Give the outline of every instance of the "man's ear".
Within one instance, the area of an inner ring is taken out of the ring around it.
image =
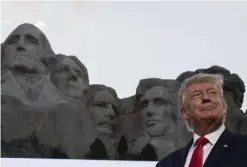
[[[182,117],[184,120],[188,120],[189,119],[189,115],[187,111],[183,106],[181,109],[181,113]]]

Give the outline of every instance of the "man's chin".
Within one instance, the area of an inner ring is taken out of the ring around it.
[[[38,69],[37,67],[39,66],[35,65],[29,65],[22,63],[19,62],[14,64],[13,65],[11,68],[16,71],[21,72],[34,73],[38,73]]]
[[[223,117],[221,118],[218,117],[220,116],[212,115],[205,115],[207,116],[202,116],[199,121],[211,124],[211,123],[216,124],[222,124],[223,122]]]
[[[113,131],[111,129],[103,127],[98,127],[98,131],[100,135],[107,136],[112,136],[113,135]]]
[[[154,125],[154,126],[146,128],[145,132],[146,131],[150,136],[159,136],[163,135],[164,131],[164,127],[162,125],[162,127],[158,125]]]

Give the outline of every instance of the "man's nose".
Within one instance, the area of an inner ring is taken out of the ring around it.
[[[70,74],[69,78],[72,80],[77,80],[77,75],[75,71],[74,70],[70,70]]]
[[[24,44],[24,40],[22,39],[20,39],[17,44],[17,46],[16,50],[19,51],[26,51]]]
[[[203,103],[206,103],[211,101],[207,93],[203,93],[202,99],[203,97]]]
[[[149,104],[147,107],[146,113],[147,117],[151,117],[155,114],[153,109],[152,104]]]
[[[114,118],[114,112],[111,105],[109,105],[107,111],[105,111],[105,116],[109,118],[111,120],[115,119]]]

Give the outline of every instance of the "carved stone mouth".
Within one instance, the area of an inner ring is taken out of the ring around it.
[[[70,81],[69,81],[67,85],[68,86],[75,87],[79,87],[76,82]]]
[[[111,123],[100,123],[99,125],[102,127],[106,128],[112,131],[115,130],[115,125]]]
[[[148,120],[145,124],[148,126],[152,126],[160,122],[157,120]]]
[[[37,73],[37,69],[35,68],[31,68],[27,66],[23,65],[18,65],[20,64],[16,65],[15,65],[13,69],[16,71],[24,72],[33,73]]]

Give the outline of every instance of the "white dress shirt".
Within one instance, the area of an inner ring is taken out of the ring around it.
[[[209,140],[209,144],[208,142],[203,148],[203,165],[204,163],[212,149],[219,138],[225,129],[225,125],[224,124],[222,125],[215,131],[211,133],[204,136],[206,138]],[[192,156],[193,153],[196,145],[195,144],[196,140],[201,136],[198,136],[198,135],[194,133],[193,138],[193,143],[188,153],[186,160],[185,165],[184,167],[188,167],[190,163]]]

